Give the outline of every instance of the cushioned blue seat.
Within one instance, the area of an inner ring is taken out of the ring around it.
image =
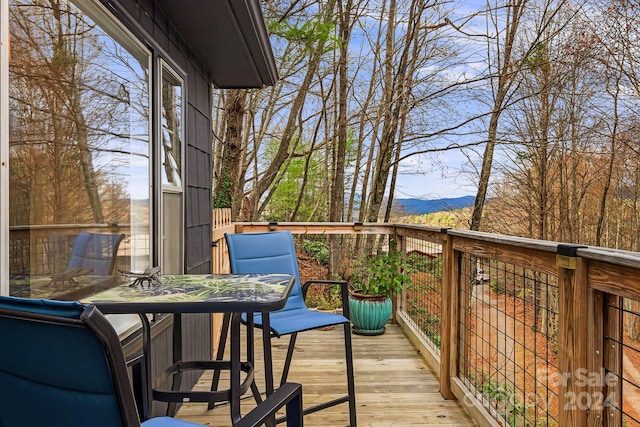
[[[225,234],[229,250],[230,265],[232,273],[283,273],[295,276],[295,283],[285,307],[269,314],[270,330],[274,337],[291,336],[282,377],[281,384],[286,382],[295,344],[297,333],[335,325],[342,325],[344,330],[346,369],[347,373],[347,395],[304,410],[305,414],[345,402],[349,404],[350,420],[351,427],[356,427],[355,393],[350,322],[348,316],[348,294],[347,283],[343,281],[328,281],[324,280],[310,281],[301,286],[300,278],[294,241],[290,231],[278,232],[235,234]],[[310,284],[340,284],[344,315],[313,311],[307,308],[304,297]],[[256,313],[253,317],[253,324],[261,329],[263,325],[262,314]],[[212,389],[217,387],[215,374]],[[226,331],[223,330],[222,339],[226,338]],[[224,351],[224,340],[219,348]],[[246,314],[242,320],[247,323]]]
[[[154,418],[140,423],[121,346],[117,335],[110,324],[95,306],[77,303],[0,296],[0,336],[3,340],[0,355],[0,427],[73,427],[77,426],[106,427],[197,427],[200,425],[167,417]],[[287,405],[288,426],[302,425],[302,402],[300,385],[288,383],[274,394],[273,398],[264,402],[244,417],[236,426],[258,426],[274,415],[278,408]]]
[[[84,232],[80,232],[75,239],[67,266],[67,269],[82,269],[91,270],[91,274],[102,276],[109,276],[113,274],[118,248],[125,236],[124,234],[100,234]]]

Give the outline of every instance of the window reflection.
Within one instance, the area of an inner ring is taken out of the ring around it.
[[[168,69],[162,68],[162,136],[163,184],[178,187],[182,187],[181,168],[182,121],[182,84]]]
[[[78,290],[89,292],[92,286],[105,286],[111,283],[117,269],[144,269],[149,263],[150,184],[149,147],[149,54],[95,6],[78,2],[83,10],[68,1],[10,0],[10,24],[11,54],[9,69],[10,91],[10,293],[38,297],[78,296]],[[90,251],[115,251],[112,271],[89,267],[71,273],[57,281],[52,279],[68,270],[74,247],[85,233],[101,235]],[[116,246],[108,247],[109,236],[125,236]]]

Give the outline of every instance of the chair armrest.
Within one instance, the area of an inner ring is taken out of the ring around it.
[[[302,387],[299,383],[285,383],[256,407],[234,425],[234,427],[256,427],[264,424],[270,418],[274,418],[278,410],[286,405],[286,425],[289,427],[296,427],[303,426]]]
[[[302,285],[303,296],[306,298],[306,294],[309,286],[313,284],[332,285],[339,285],[343,288],[348,289],[348,283],[347,281],[339,280],[309,280]]]
[[[349,291],[348,290],[348,282],[341,280],[311,280],[304,283],[302,287],[303,298],[306,300],[307,291],[309,286],[313,284],[332,285],[341,285],[341,298],[343,314],[347,319],[350,319],[348,300]]]

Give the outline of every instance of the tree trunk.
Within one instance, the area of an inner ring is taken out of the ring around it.
[[[96,174],[93,163],[92,152],[88,142],[87,129],[81,97],[82,82],[77,80],[78,73],[74,69],[76,62],[76,58],[65,41],[66,37],[62,28],[62,13],[60,1],[52,1],[50,2],[57,25],[58,34],[54,46],[54,54],[52,60],[52,69],[59,69],[59,76],[70,76],[63,86],[63,90],[67,98],[67,103],[75,128],[76,145],[79,153],[79,158],[84,180],[84,188],[88,198],[95,224],[104,224],[104,218],[99,191],[99,185],[96,179]]]
[[[497,135],[499,120],[503,110],[506,97],[517,75],[518,68],[512,59],[512,53],[519,25],[527,0],[510,0],[506,6],[507,14],[507,20],[505,26],[505,33],[504,44],[498,48],[505,52],[502,57],[497,57],[497,67],[498,71],[493,108],[491,113],[487,139],[478,186],[469,229],[477,231],[480,227],[492,169],[494,152],[497,141]]]
[[[215,179],[214,188],[214,201],[213,206],[218,208],[227,207],[232,208],[232,218],[239,218],[243,191],[243,177],[240,173],[242,160],[244,152],[243,145],[243,125],[246,113],[246,91],[237,89],[227,91],[223,107],[224,111],[223,115],[226,126],[222,143],[223,147],[219,174]]]
[[[320,38],[311,54],[308,64],[308,67],[297,94],[291,106],[286,124],[282,134],[279,146],[271,162],[262,175],[255,183],[249,195],[249,204],[253,207],[258,207],[252,211],[252,219],[257,219],[267,205],[263,203],[259,206],[259,201],[272,184],[278,173],[281,167],[290,155],[290,147],[296,133],[298,117],[304,105],[307,93],[316,76],[316,74],[326,43],[325,38]],[[336,0],[329,0],[326,4],[323,19],[324,24],[332,22],[333,13],[335,8]]]
[[[607,201],[611,184],[616,156],[617,136],[619,119],[618,112],[618,99],[620,88],[620,76],[618,76],[613,83],[613,114],[614,114],[611,138],[610,155],[602,194],[600,202],[595,241],[595,246],[602,246],[602,241],[603,227],[606,214]]]

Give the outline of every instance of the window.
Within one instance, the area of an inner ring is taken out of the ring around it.
[[[164,61],[160,61],[161,76],[160,81],[160,88],[161,148],[161,170],[162,190],[161,205],[162,243],[160,248],[162,273],[169,274],[178,274],[183,272],[182,254],[183,250],[183,178],[182,174],[183,168],[184,115],[183,108],[183,80]]]
[[[151,226],[150,73],[151,53],[99,5],[88,1],[43,2],[39,0],[9,0],[9,16],[11,51],[9,67],[9,293],[16,296],[78,299],[116,282],[117,269],[142,270],[149,266],[152,254]],[[88,258],[106,258],[107,271],[96,261],[73,264],[72,252]],[[170,152],[180,175],[180,152],[172,146]],[[94,236],[90,244],[80,247],[87,235]],[[168,129],[183,125],[166,120]],[[181,93],[175,96],[181,103]]]
[[[162,185],[182,189],[182,151],[183,131],[183,87],[182,80],[162,61],[161,92],[161,123],[162,133],[161,137],[162,145]]]

